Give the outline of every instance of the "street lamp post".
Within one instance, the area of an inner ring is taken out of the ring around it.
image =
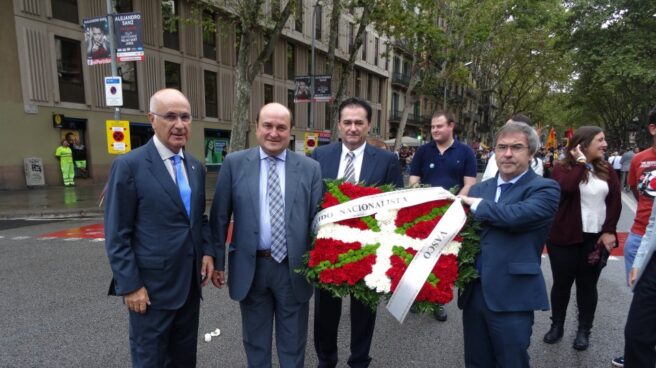
[[[322,6],[322,2],[319,0],[317,0],[314,6],[312,17],[312,31],[311,50],[310,91],[310,111],[308,124],[308,128],[314,128],[315,102],[315,54],[316,32],[316,21],[317,13],[318,9]]]

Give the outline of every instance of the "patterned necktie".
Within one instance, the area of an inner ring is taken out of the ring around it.
[[[287,255],[286,236],[284,214],[284,202],[281,190],[279,178],[276,166],[276,157],[267,157],[269,163],[267,185],[267,194],[269,201],[270,220],[271,232],[271,252],[273,259],[280,263],[284,260]]]
[[[176,180],[180,195],[189,218],[190,218],[191,189],[185,176],[183,170],[181,163],[181,159],[179,155],[175,155],[171,157],[173,163],[175,172]]]
[[[355,180],[354,160],[354,153],[350,150],[346,155],[346,165],[344,173],[343,178],[345,182],[353,183],[357,182]]]

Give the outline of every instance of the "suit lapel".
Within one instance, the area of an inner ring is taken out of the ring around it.
[[[148,143],[146,159],[150,164],[150,171],[152,175],[160,184],[164,190],[169,196],[171,199],[182,212],[186,214],[186,210],[183,203],[177,186],[170,175],[162,159],[161,158],[153,141],[152,140]]]
[[[294,204],[299,183],[299,179],[296,178],[302,178],[300,171],[300,161],[291,151],[287,151],[285,167],[285,223],[289,224],[291,212]]]
[[[332,150],[330,159],[325,162],[320,163],[323,168],[325,164],[325,168],[324,177],[329,178],[335,178],[336,180],[338,174],[341,155],[342,147],[341,143],[334,143]]]
[[[366,185],[372,184],[372,174],[374,170],[377,163],[375,150],[370,146],[366,144],[363,154],[363,159],[360,173],[359,182],[362,182]]]
[[[253,208],[253,212],[255,215],[255,223],[259,224],[260,222],[259,194],[260,176],[260,166],[259,147],[254,147],[246,156],[242,172],[243,172],[243,182],[245,184],[250,195]]]

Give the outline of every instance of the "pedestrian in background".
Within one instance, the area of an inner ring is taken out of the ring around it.
[[[612,166],[618,178],[622,177],[621,176],[621,167],[622,169],[621,159],[622,157],[618,151],[614,151],[610,157],[609,158],[609,162]]]
[[[573,347],[578,350],[587,350],[589,343],[589,337],[593,322],[598,299],[597,284],[601,271],[612,249],[617,246],[616,227],[621,211],[621,191],[618,179],[611,165],[604,160],[604,152],[607,146],[603,129],[593,126],[585,126],[576,130],[565,152],[565,159],[557,162],[552,172],[552,178],[560,184],[561,194],[559,208],[547,244],[553,279],[551,294],[552,314],[552,328],[544,335],[544,342],[552,344],[562,339],[567,308],[569,302],[572,284],[576,281],[576,293],[578,312],[578,328]]]
[[[630,308],[625,329],[625,350],[623,362],[623,366],[629,368],[656,367],[656,256],[654,256],[656,249],[656,239],[654,235],[654,228],[656,224],[656,206],[654,206],[645,235],[642,239],[633,264],[629,279],[629,286],[633,288],[634,294]]]
[[[621,165],[621,173],[622,171],[621,180],[621,185],[624,191],[629,191],[629,185],[627,181],[629,171],[630,171],[631,162],[635,154],[639,152],[639,148],[632,149],[628,148],[622,156],[620,161]]]
[[[66,139],[62,139],[59,147],[56,149],[55,154],[59,161],[63,179],[64,186],[74,186],[74,177],[75,175],[74,170],[74,166],[72,150],[69,143]]]

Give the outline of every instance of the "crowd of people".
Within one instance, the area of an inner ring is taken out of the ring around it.
[[[431,141],[417,148],[403,148],[397,155],[367,135],[371,126],[372,107],[360,98],[349,98],[340,103],[338,127],[341,141],[316,148],[310,157],[289,150],[293,120],[288,108],[276,102],[263,105],[256,119],[256,147],[227,154],[219,174],[209,217],[205,215],[205,169],[185,148],[191,132],[192,118],[189,101],[179,90],[163,89],[151,96],[148,118],[156,134],[149,143],[114,160],[107,188],[105,214],[106,251],[113,276],[109,293],[122,297],[128,310],[130,348],[133,367],[195,367],[200,304],[203,286],[228,287],[230,297],[240,304],[243,344],[249,367],[272,367],[274,330],[278,360],[280,367],[304,367],[309,321],[309,301],[314,296],[314,345],[320,368],[338,366],[338,333],[343,301],[329,292],[315,290],[297,271],[312,243],[310,226],[324,192],[323,179],[342,179],[346,182],[404,187],[402,170],[407,172],[409,186],[439,186],[452,190],[469,209],[480,226],[480,250],[474,263],[479,277],[459,291],[458,306],[462,311],[464,358],[466,367],[529,367],[529,348],[535,311],[552,309],[552,325],[543,342],[553,344],[561,340],[572,283],[577,285],[578,331],[572,347],[581,351],[589,346],[597,299],[597,281],[609,254],[617,244],[616,226],[620,211],[621,185],[613,163],[605,160],[607,145],[603,129],[589,126],[579,128],[562,152],[544,151],[540,160],[539,138],[528,117],[515,114],[498,130],[484,169],[490,178],[477,183],[477,158],[474,151],[454,137],[455,119],[448,111],[435,112],[430,122]],[[626,181],[639,202],[636,221],[625,246],[627,282],[635,290],[625,330],[625,356],[621,358],[626,367],[653,367],[656,363],[655,297],[656,269],[653,199],[650,172],[656,165],[656,151],[651,148],[632,157]],[[351,297],[349,367],[368,367],[374,359],[370,355],[377,313]],[[543,247],[547,244],[554,282],[549,297],[540,264]],[[646,124],[656,143],[656,109]],[[439,320],[447,319],[446,314],[434,316]]]

